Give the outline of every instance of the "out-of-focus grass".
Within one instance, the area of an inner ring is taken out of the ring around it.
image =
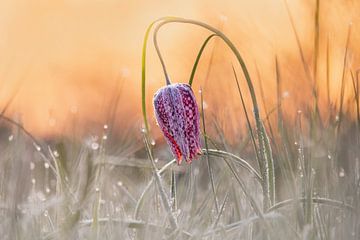
[[[234,145],[227,144],[226,135],[220,125],[205,113],[203,98],[212,93],[200,92],[204,147],[202,155],[190,165],[177,166],[164,144],[159,144],[148,135],[147,121],[142,133],[135,127],[116,139],[111,138],[110,125],[101,126],[101,135],[76,142],[69,139],[37,140],[19,123],[14,120],[0,116],[5,126],[0,136],[0,237],[5,240],[22,239],[253,239],[360,239],[360,163],[359,72],[347,68],[347,50],[344,59],[344,71],[351,71],[351,81],[346,82],[343,74],[339,108],[330,107],[332,99],[328,98],[328,116],[319,116],[316,81],[317,63],[312,67],[316,78],[311,78],[310,67],[303,61],[303,68],[314,91],[313,98],[303,113],[299,111],[295,123],[283,117],[281,72],[283,67],[275,60],[277,92],[277,104],[270,109],[264,98],[265,88],[260,84],[260,93],[255,96],[261,100],[266,115],[258,118],[263,135],[253,134],[253,128],[242,97],[242,89],[237,85],[248,123],[248,135]],[[270,152],[274,161],[275,195],[265,206],[264,177],[257,160]],[[343,109],[345,85],[350,85],[354,93],[353,98],[347,100],[357,113],[354,120]],[[209,36],[201,48],[190,78],[194,81],[195,71],[205,46],[213,35]],[[303,52],[298,37],[296,38],[301,59]],[[318,34],[315,38],[315,55],[318,54]],[[210,135],[206,130],[213,127],[218,134]],[[233,68],[236,82],[241,81]],[[275,116],[277,124],[270,120],[270,116]],[[265,145],[258,149],[259,141]],[[318,14],[314,22],[318,25]],[[291,19],[296,36],[297,32]]]

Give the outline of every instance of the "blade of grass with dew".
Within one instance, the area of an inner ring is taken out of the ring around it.
[[[148,156],[153,166],[153,172],[155,180],[158,186],[159,191],[162,203],[163,206],[168,216],[168,219],[171,226],[174,230],[178,228],[175,217],[171,211],[171,206],[169,202],[168,198],[165,192],[165,189],[162,182],[160,174],[155,165],[154,159],[153,158],[152,153],[150,150],[150,146],[145,134],[144,133],[143,138]]]
[[[171,208],[172,212],[175,212],[177,209],[177,198],[176,181],[176,175],[174,170],[172,168],[171,170],[171,181],[170,196]]]
[[[219,209],[218,202],[215,190],[214,177],[210,160],[208,153],[206,156],[208,173],[209,175],[211,186],[213,193],[214,201],[216,212],[217,213],[219,213]],[[208,144],[207,139],[205,136],[207,135],[206,132],[205,116],[203,102],[203,93],[201,88],[200,87],[201,106],[201,114],[203,129],[204,140],[206,152],[208,152]]]
[[[349,24],[348,30],[346,43],[344,56],[343,61],[343,65],[341,83],[340,95],[340,99],[339,108],[337,116],[338,116],[336,128],[335,137],[336,138],[335,143],[336,145],[334,149],[335,149],[335,158],[339,157],[338,156],[338,154],[339,136],[340,130],[342,122],[343,114],[343,104],[344,100],[345,84],[346,70],[348,55],[351,33],[351,24]]]
[[[292,153],[290,146],[289,136],[283,119],[282,104],[282,95],[281,97],[282,89],[282,80],[277,55],[275,58],[276,81],[277,91],[277,103],[278,109],[277,110],[278,129],[281,141],[281,149],[279,152],[279,158],[281,158],[280,164],[280,167],[283,172],[285,177],[285,181],[293,196],[295,195],[294,189],[296,189],[295,184],[295,177],[293,173],[293,168],[291,163],[291,159],[295,159]]]
[[[139,214],[146,194],[148,192],[155,180],[155,177],[153,177],[149,182],[147,186],[145,188],[140,196],[139,200],[137,202],[134,213],[134,219],[138,219],[139,218]],[[161,168],[158,172],[160,174],[161,174],[167,170],[171,165],[176,163],[176,161],[174,158],[173,160],[169,162]]]
[[[325,205],[330,207],[339,208],[343,210],[349,211],[352,213],[354,209],[354,207],[341,201],[331,199],[316,197],[317,198],[312,198],[312,202],[316,204],[318,204]],[[269,208],[267,212],[271,212],[290,205],[293,204],[300,202],[304,203],[308,200],[305,198],[300,198],[298,199],[289,199],[276,203],[273,207]]]
[[[237,76],[236,72],[232,64],[232,68],[238,91],[240,96],[242,107],[243,108],[246,119],[247,125],[250,135],[253,145],[253,146],[256,156],[257,161],[259,165],[259,168],[262,169],[264,168],[263,164],[260,159],[259,155],[259,151],[257,147],[255,138],[253,132],[251,124],[249,118],[244,100]]]

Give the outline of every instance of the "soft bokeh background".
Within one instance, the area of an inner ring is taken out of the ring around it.
[[[81,136],[101,127],[112,119],[115,127],[113,131],[120,133],[124,128],[141,128],[140,92],[141,50],[144,33],[150,22],[162,16],[177,16],[204,21],[223,30],[235,43],[243,55],[257,87],[258,85],[257,66],[264,85],[265,93],[269,109],[276,104],[275,83],[275,55],[278,59],[282,75],[286,114],[290,117],[299,109],[305,110],[310,94],[310,85],[305,77],[296,42],[284,0],[262,0],[246,1],[224,0],[141,1],[109,0],[56,0],[50,1],[2,0],[0,4],[0,106],[4,107],[13,98],[5,115],[22,122],[29,131],[37,136],[44,136],[74,133]],[[326,43],[328,38],[330,49],[330,92],[333,103],[337,102],[341,80],[346,39],[349,23],[353,23],[347,66],[355,71],[359,62],[359,47],[355,44],[360,41],[359,26],[360,20],[358,12],[360,5],[358,1],[329,0],[320,2],[320,50],[318,78],[320,93],[320,107],[326,103],[325,88]],[[243,124],[241,107],[230,65],[237,63],[224,44],[217,40],[210,44],[201,62],[195,81],[195,92],[202,86],[210,117],[215,111],[218,122],[225,118],[229,129],[236,134]],[[174,82],[187,82],[198,48],[209,33],[196,27],[172,23],[161,30],[159,42],[171,77]],[[315,1],[288,0],[288,4],[297,29],[307,62],[312,66],[313,60]],[[148,106],[151,111],[151,97],[156,89],[164,84],[164,77],[150,40],[148,59]],[[349,84],[346,96],[350,98],[351,89]],[[345,77],[350,81],[348,70]],[[348,113],[354,112],[349,105]],[[242,76],[239,67],[237,75]]]

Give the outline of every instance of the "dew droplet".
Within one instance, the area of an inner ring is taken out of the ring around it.
[[[99,144],[97,142],[93,142],[91,145],[91,147],[93,150],[97,150],[99,148]]]
[[[50,193],[51,191],[52,190],[48,187],[46,187],[45,191],[46,193]]]
[[[153,138],[150,143],[152,146],[155,146],[156,144],[155,140]]]
[[[339,177],[344,177],[345,175],[345,170],[342,168],[340,168],[339,173]]]
[[[30,170],[34,170],[35,169],[35,165],[34,162],[30,162]]]
[[[107,140],[107,135],[103,135],[103,140]]]
[[[97,186],[95,189],[96,192],[99,192],[100,190]]]
[[[159,163],[157,162],[159,161],[157,157],[155,160],[154,158],[154,162],[157,163]]]
[[[32,178],[31,181],[32,184],[35,184],[36,183],[36,179],[34,178]]]
[[[50,166],[49,163],[45,162],[44,165],[44,166],[47,170]]]
[[[104,124],[103,128],[106,129],[108,129],[108,125],[106,124]]]
[[[54,150],[53,153],[55,157],[59,157],[59,152],[56,150]]]
[[[122,186],[124,184],[120,181],[118,181],[117,184],[118,186]]]
[[[44,212],[44,216],[47,217],[48,215],[48,211],[46,209]]]
[[[11,142],[14,138],[13,134],[12,136],[11,134],[8,138],[8,141]]]

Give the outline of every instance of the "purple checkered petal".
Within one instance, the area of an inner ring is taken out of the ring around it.
[[[178,84],[169,85],[162,88],[157,91],[154,96],[154,103],[155,115],[158,123],[174,156],[177,160],[179,165],[184,158],[186,162],[190,162],[201,152],[200,137],[200,122],[199,113],[194,94],[190,86],[186,84]]]

